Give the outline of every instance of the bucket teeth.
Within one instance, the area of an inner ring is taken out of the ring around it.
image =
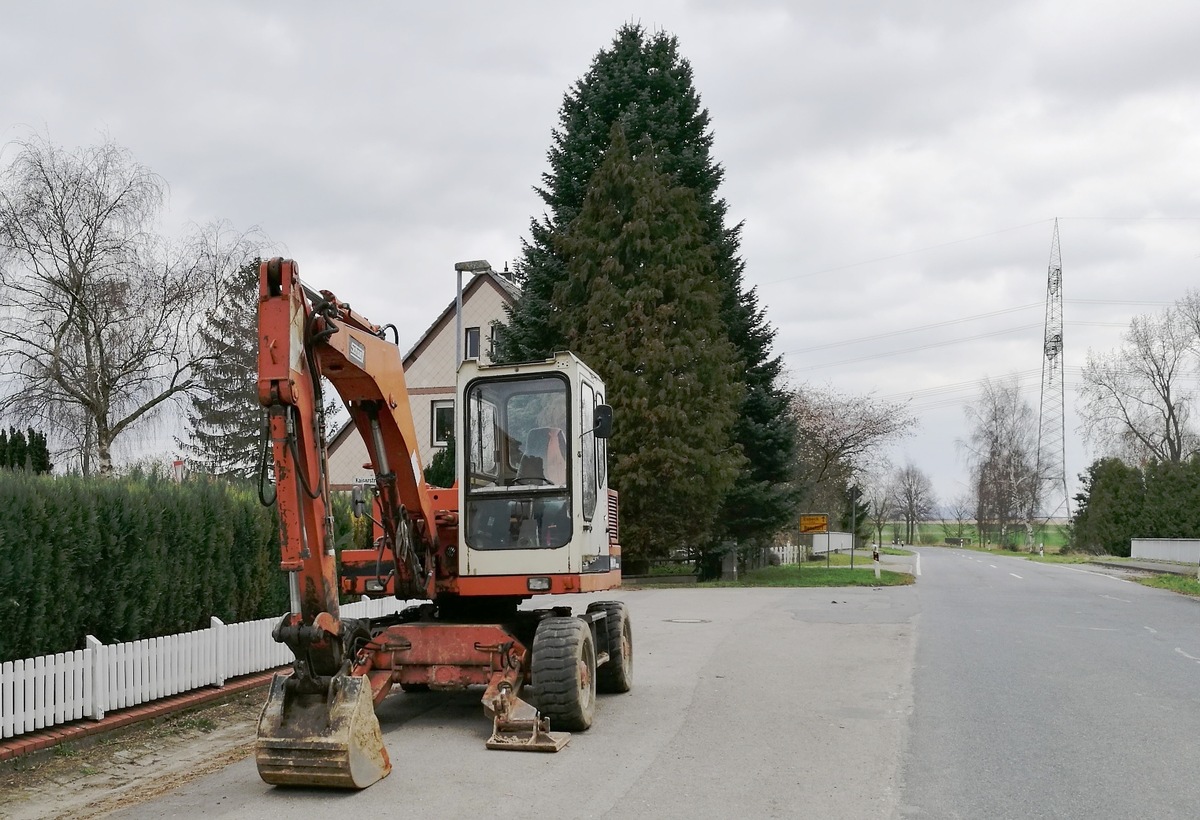
[[[342,676],[334,677],[328,693],[307,694],[291,691],[287,685],[288,675],[276,673],[259,724],[255,750],[258,772],[265,782],[275,785],[363,789],[384,777],[392,770],[374,709],[371,688],[366,678]]]

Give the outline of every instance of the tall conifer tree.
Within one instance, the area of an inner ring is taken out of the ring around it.
[[[586,75],[565,95],[549,155],[550,167],[538,192],[548,209],[542,217],[533,219],[516,272],[523,281],[522,297],[511,307],[500,340],[500,355],[509,361],[542,357],[568,343],[555,316],[554,287],[568,276],[568,257],[554,238],[566,232],[583,207],[585,188],[601,163],[613,123],[620,122],[631,145],[651,144],[659,169],[670,176],[672,184],[693,190],[702,224],[701,240],[711,248],[712,272],[718,282],[720,315],[741,366],[742,398],[731,433],[746,458],[740,474],[722,500],[717,537],[749,541],[768,537],[791,520],[795,507],[795,493],[790,476],[795,434],[786,393],[780,385],[781,361],[771,350],[775,332],[766,320],[753,289],[745,290],[742,279],[744,264],[739,254],[741,225],[726,226],[727,203],[716,194],[725,172],[711,157],[712,135],[708,116],[693,85],[691,65],[679,55],[677,39],[663,32],[649,33],[638,24],[623,25],[609,48],[598,53]]]
[[[198,390],[191,395],[189,413],[190,441],[179,443],[198,470],[217,475],[245,477],[252,476],[256,467],[263,415],[257,396],[257,319],[252,306],[256,305],[260,259],[255,258],[239,268],[228,283],[210,324],[201,330],[202,341],[216,354],[214,363],[200,375]]]
[[[556,332],[586,360],[601,363],[610,402],[620,420],[610,444],[613,483],[622,490],[622,540],[632,557],[653,557],[713,540],[719,503],[734,480],[742,460],[737,447],[729,444],[740,395],[735,353],[720,316],[720,290],[694,191],[676,185],[656,168],[653,146],[645,140],[634,159],[619,125],[613,125],[611,147],[587,191],[580,213],[555,245],[567,261],[566,274],[550,295]]]

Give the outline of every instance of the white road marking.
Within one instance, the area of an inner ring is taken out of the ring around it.
[[[1148,626],[1143,627],[1153,634],[1157,634],[1157,630],[1154,629]]]
[[[1102,577],[1125,583],[1135,583],[1127,579],[1118,577],[1105,573],[1087,570],[1078,569],[1071,567],[1066,567],[1064,566],[1060,568],[1070,571]]]
[[[997,565],[993,565],[989,564],[990,567],[993,568],[998,568]]]
[[[1200,662],[1200,658],[1195,657],[1182,650],[1183,649],[1176,647],[1175,651],[1185,657],[1194,661]]]
[[[1009,573],[1012,577],[1020,579],[1022,579],[1022,576],[1018,575],[1015,573]]]
[[[1133,603],[1127,599],[1123,599],[1112,596],[1106,595],[1102,595],[1101,597],[1116,601],[1128,603]]]

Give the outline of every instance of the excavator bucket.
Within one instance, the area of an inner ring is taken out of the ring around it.
[[[301,693],[288,686],[289,675],[275,674],[269,696],[260,718],[255,752],[258,771],[264,782],[276,785],[363,789],[391,773],[391,766],[374,710],[371,686],[364,677],[338,676],[334,678],[327,693]]]

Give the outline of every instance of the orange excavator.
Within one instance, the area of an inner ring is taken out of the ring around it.
[[[490,749],[556,752],[593,721],[597,692],[628,692],[632,683],[632,632],[628,608],[620,601],[595,601],[577,615],[568,607],[525,608],[524,603],[543,595],[605,591],[621,585],[617,494],[607,487],[606,447],[613,423],[602,380],[572,353],[559,353],[544,361],[492,366],[468,360],[458,368],[455,406],[456,482],[447,490],[424,482],[398,341],[329,292],[306,288],[293,261],[277,258],[261,263],[259,293],[259,399],[268,412],[271,460],[281,541],[281,569],[287,574],[291,607],[272,634],[295,654],[291,670],[275,675],[258,727],[256,759],[260,777],[270,784],[365,788],[388,774],[391,766],[374,708],[397,686],[406,691],[482,689],[482,704],[494,727],[486,745]],[[355,514],[369,516],[379,535],[370,549],[347,549],[335,556],[322,391],[323,378],[338,392],[366,445],[375,481],[373,503],[354,493]],[[340,598],[365,595],[414,602],[394,615],[375,618],[341,617]]]

